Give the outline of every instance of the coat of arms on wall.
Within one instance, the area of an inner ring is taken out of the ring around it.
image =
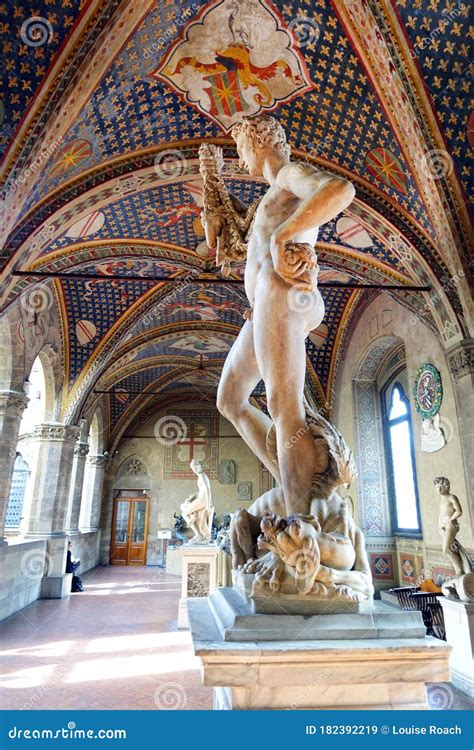
[[[178,418],[185,426],[182,436],[178,440],[166,442],[163,479],[183,479],[196,477],[189,467],[190,460],[194,459],[200,462],[210,479],[217,479],[218,459],[218,416],[216,412],[206,411],[192,412],[173,413],[173,418]]]
[[[418,369],[413,395],[415,407],[422,420],[421,443],[421,450],[425,452],[435,452],[443,447],[446,443],[446,438],[441,423],[439,412],[441,406],[443,395],[441,376],[439,372],[433,365],[426,363]]]
[[[266,0],[218,0],[205,7],[196,20],[189,23],[168,51],[157,70],[151,74],[164,81],[182,96],[184,100],[212,119],[227,132],[243,116],[252,116],[264,110],[272,110],[280,103],[291,99],[313,87],[303,59],[295,43],[293,34],[273,6]]]

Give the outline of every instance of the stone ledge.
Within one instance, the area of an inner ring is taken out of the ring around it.
[[[396,609],[381,602],[367,602],[371,611],[342,614],[321,614],[317,615],[263,614],[259,611],[255,613],[255,607],[250,600],[244,598],[236,588],[226,587],[217,589],[208,600],[208,604],[221,638],[225,641],[272,641],[289,640],[293,641],[306,640],[342,640],[392,638],[423,638],[426,634],[421,612]]]
[[[60,576],[43,577],[41,584],[40,599],[61,599],[69,597],[71,591],[72,579],[73,573],[67,573]]]

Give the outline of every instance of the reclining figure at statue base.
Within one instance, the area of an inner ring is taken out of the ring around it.
[[[266,593],[275,596],[289,595],[345,602],[360,602],[371,598],[374,590],[363,534],[352,517],[350,496],[340,497],[335,488],[349,484],[355,479],[355,467],[352,454],[339,432],[320,414],[314,411],[306,404],[307,423],[320,450],[326,450],[329,458],[327,471],[315,476],[313,497],[308,513],[293,513],[286,516],[284,497],[281,487],[276,487],[262,495],[248,510],[240,509],[233,517],[231,531],[233,567],[244,575],[253,574],[252,597]],[[268,454],[276,459],[274,431],[270,430],[267,440]]]

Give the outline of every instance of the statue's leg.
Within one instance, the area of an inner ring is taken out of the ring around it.
[[[233,569],[237,568],[256,556],[256,542],[260,532],[260,518],[252,515],[243,509],[239,509],[233,516],[230,528],[231,548]]]
[[[305,341],[309,314],[292,310],[289,304],[290,287],[282,282],[278,282],[275,274],[261,282],[257,288],[253,319],[256,357],[266,387],[267,403],[276,431],[279,466],[287,513],[298,512],[305,514],[310,511],[311,488],[316,471],[322,471],[326,467],[320,465],[322,459],[327,463],[327,454],[323,457],[317,455],[314,439],[306,424],[303,396],[304,392],[306,361]]]
[[[273,464],[269,459],[266,448],[266,435],[271,425],[269,418],[261,411],[250,404],[249,399],[252,392],[262,377],[256,361],[253,337],[253,323],[247,320],[241,330],[226,359],[223,369],[217,395],[217,408],[235,427],[252,451],[279,482],[278,472]]]
[[[445,553],[451,561],[455,570],[455,575],[461,575],[463,571],[462,562],[458,549],[456,541],[456,536],[458,532],[458,528],[451,523],[447,523],[445,528],[442,547],[444,555]]]

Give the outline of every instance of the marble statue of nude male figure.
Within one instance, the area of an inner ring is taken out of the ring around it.
[[[320,226],[331,220],[351,203],[355,190],[350,182],[305,164],[292,162],[284,131],[274,118],[267,116],[241,120],[232,130],[242,166],[254,177],[263,176],[270,186],[257,209],[249,241],[245,275],[245,290],[253,312],[244,324],[225,362],[218,392],[217,405],[222,414],[231,421],[252,450],[282,486],[287,513],[309,513],[314,473],[324,471],[328,462],[327,453],[316,449],[314,440],[306,428],[303,393],[304,389],[306,361],[305,340],[309,332],[320,324],[324,315],[324,304],[317,286],[317,267],[314,249]],[[266,437],[272,421],[249,402],[249,397],[261,378],[265,384],[268,409],[275,427],[278,450],[278,466],[267,456]],[[220,224],[211,217],[205,223],[207,241],[210,247],[216,247]],[[295,293],[305,295],[303,304],[293,304]]]

